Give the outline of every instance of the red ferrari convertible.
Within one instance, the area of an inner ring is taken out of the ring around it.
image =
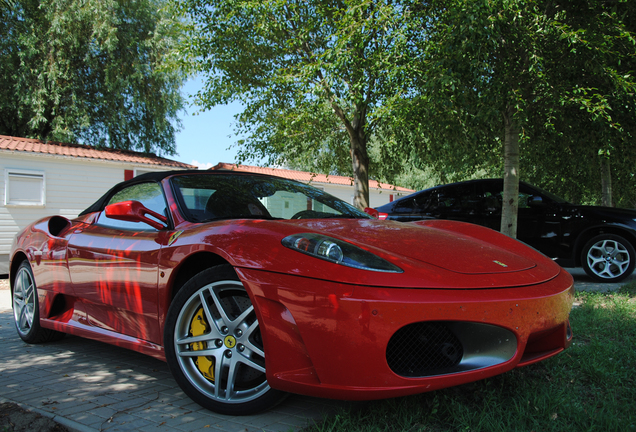
[[[194,401],[213,411],[237,415],[254,413],[272,407],[288,392],[328,398],[356,400],[394,397],[423,392],[483,379],[556,355],[570,344],[572,336],[568,319],[574,295],[572,276],[539,252],[487,228],[460,222],[434,220],[409,223],[378,221],[338,199],[310,186],[274,177],[231,172],[181,171],[146,174],[119,184],[72,221],[56,215],[35,222],[17,235],[11,252],[10,275],[15,323],[20,337],[27,343],[45,342],[73,334],[132,349],[166,361],[178,384]]]

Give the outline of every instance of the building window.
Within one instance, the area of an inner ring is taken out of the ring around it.
[[[14,206],[43,206],[46,204],[45,199],[45,173],[42,171],[36,171],[13,169],[5,169],[5,185],[4,204]]]

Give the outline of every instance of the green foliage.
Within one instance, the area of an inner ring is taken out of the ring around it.
[[[192,73],[202,73],[208,82],[195,101],[204,109],[235,100],[242,101],[246,110],[238,116],[237,134],[247,137],[239,143],[239,160],[266,159],[270,164],[285,165],[307,170],[375,178],[395,184],[414,172],[443,183],[483,175],[501,177],[503,170],[504,114],[509,115],[520,140],[520,177],[551,190],[575,202],[595,202],[600,195],[600,160],[610,158],[616,202],[631,205],[636,202],[635,153],[636,107],[634,2],[522,0],[345,1],[247,0],[174,0],[178,11],[186,17],[188,33],[178,51],[181,65]]]
[[[163,0],[126,1],[122,0],[43,0],[14,0],[0,4],[4,29],[0,38],[0,134],[69,142],[79,142],[101,146],[174,154],[174,132],[178,121],[177,114],[184,104],[179,90],[184,78],[180,72],[165,67],[165,59],[179,36],[179,25],[166,11]]]
[[[351,172],[365,184],[369,168],[367,143],[376,133],[388,113],[380,109],[387,100],[400,94],[403,84],[400,67],[408,58],[407,32],[411,23],[409,9],[391,1],[353,0],[338,2],[327,0],[309,2],[289,0],[176,0],[178,8],[190,21],[189,35],[181,49],[185,63],[193,71],[203,74],[207,80],[205,88],[197,95],[197,103],[204,109],[234,100],[241,100],[246,109],[238,117],[238,133],[247,137],[239,145],[239,159],[266,158],[272,164],[303,164],[307,161],[317,161],[316,167]],[[342,160],[349,160],[350,167],[346,168]]]
[[[411,98],[398,101],[394,109],[397,114],[396,133],[400,142],[416,150],[420,157],[437,170],[458,172],[463,178],[481,167],[501,177],[501,150],[504,133],[502,114],[511,109],[520,131],[521,147],[521,177],[575,201],[589,201],[592,196],[600,196],[600,157],[610,157],[617,192],[634,202],[634,143],[636,128],[635,36],[633,23],[636,10],[633,2],[617,2],[593,1],[579,2],[500,0],[427,1],[418,12],[424,17],[429,17],[428,38],[418,41],[417,55],[409,67],[415,72],[417,93]]]
[[[409,397],[350,405],[350,409],[311,428],[305,432],[402,431],[416,432],[471,431],[590,431],[636,431],[636,414],[632,408],[636,395],[636,380],[633,373],[636,363],[636,291],[633,283],[616,294],[580,293],[570,317],[574,333],[574,343],[569,349],[555,357],[543,362],[514,370],[505,374],[470,384]]]

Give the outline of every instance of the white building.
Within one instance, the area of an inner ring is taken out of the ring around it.
[[[182,169],[196,169],[196,167],[172,160],[136,152],[106,149],[102,150],[89,146],[58,143],[45,143],[39,140],[13,137],[0,135],[0,168],[2,172],[0,179],[0,275],[7,274],[9,253],[14,236],[29,223],[49,215],[61,215],[72,219],[93,203],[115,184],[145,172],[154,171]]]

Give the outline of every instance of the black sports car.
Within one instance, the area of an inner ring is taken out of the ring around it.
[[[582,267],[595,280],[606,282],[618,282],[633,273],[636,261],[635,251],[636,241],[636,210],[631,210],[603,207],[574,205],[548,192],[524,182],[519,183],[518,239],[532,246],[565,267]],[[503,179],[487,179],[462,182],[440,186],[417,192],[385,205],[375,208],[381,215],[386,214],[387,219],[402,221],[411,221],[431,218],[466,221],[498,230],[500,225],[503,189]]]

